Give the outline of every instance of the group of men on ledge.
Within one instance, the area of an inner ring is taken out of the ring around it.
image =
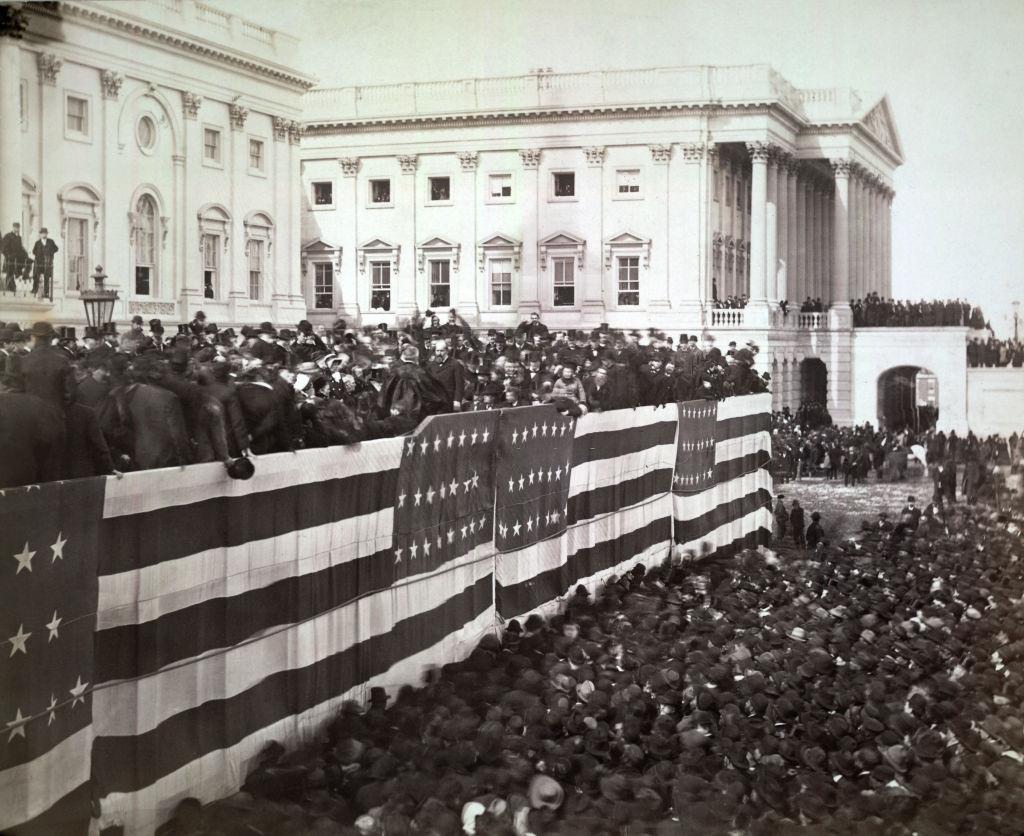
[[[913,327],[958,326],[982,329],[989,327],[979,306],[972,306],[963,299],[911,302],[884,298],[874,291],[861,299],[855,299],[850,301],[854,327]]]
[[[394,331],[384,324],[352,330],[340,319],[329,332],[304,320],[294,329],[277,329],[270,321],[236,331],[208,322],[202,311],[168,337],[161,321],[134,316],[128,332],[86,330],[80,340],[74,328],[55,329],[41,321],[25,332],[17,323],[0,324],[0,405],[6,421],[0,445],[0,486],[221,460],[233,475],[249,471],[248,455],[348,443],[408,433],[426,416],[448,412],[550,403],[563,412],[573,414],[767,391],[769,375],[753,372],[757,346],[699,347],[697,337],[684,335],[677,341],[659,331],[620,333],[605,325],[591,332],[549,330],[535,313],[515,329],[477,333],[452,309],[444,322],[432,310]]]

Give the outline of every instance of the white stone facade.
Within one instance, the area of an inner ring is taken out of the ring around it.
[[[297,47],[294,38],[227,14],[197,0],[142,0],[133,2],[25,4],[27,26],[21,37],[0,36],[0,228],[8,233],[14,220],[22,222],[22,240],[29,253],[42,225],[61,249],[55,258],[53,301],[0,293],[0,319],[85,324],[78,292],[98,264],[110,275],[105,285],[121,293],[114,319],[122,323],[133,314],[161,318],[170,330],[202,307],[212,322],[294,321],[303,316],[305,305],[296,270],[301,218],[297,191],[301,96],[314,82],[280,62]]]
[[[891,287],[888,235],[892,172],[903,160],[886,99],[863,100],[851,90],[797,90],[768,66],[700,67],[566,74],[542,72],[520,77],[313,90],[305,98],[302,158],[304,285],[311,318],[393,321],[428,307],[456,307],[472,324],[509,327],[535,309],[551,325],[678,328],[687,331],[724,326],[773,330],[780,299],[797,306],[807,295],[841,303],[874,289],[887,296]],[[752,300],[744,311],[712,312],[711,299],[743,294]]]

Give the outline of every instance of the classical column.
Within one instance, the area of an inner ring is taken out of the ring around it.
[[[261,300],[250,299],[248,268],[248,245],[244,220],[247,210],[234,211],[233,226],[235,231],[232,244],[229,248],[231,255],[231,284],[228,294],[231,316],[238,321],[245,321],[249,308],[261,305],[269,300],[269,287],[261,287]],[[247,173],[247,152],[244,126],[248,116],[248,110],[236,101],[229,104],[230,146],[227,150],[228,156],[223,162],[228,179],[229,192],[227,205],[235,209],[240,205],[234,198]],[[288,218],[277,216],[275,220],[275,236],[281,244],[286,246],[288,241]],[[265,265],[271,264],[271,254],[264,252]],[[270,271],[264,269],[264,277]]]
[[[773,153],[769,158],[767,166],[766,227],[765,259],[766,263],[766,284],[765,291],[769,307],[777,303],[775,285],[778,266],[778,248],[777,244],[778,230],[778,165]]]
[[[541,307],[538,279],[540,272],[540,266],[538,262],[539,216],[539,165],[541,157],[541,149],[535,148],[518,150],[523,169],[520,181],[522,195],[523,217],[522,263],[518,309],[524,318],[535,312],[540,313]]]
[[[862,298],[866,295],[869,282],[869,270],[868,247],[869,242],[868,229],[868,200],[867,173],[863,171],[858,181],[857,211],[858,246],[857,248],[858,264],[857,298]]]
[[[807,268],[807,294],[814,299],[820,277],[818,272],[816,226],[817,222],[817,205],[816,201],[817,185],[817,176],[813,171],[808,179],[807,192],[807,230],[806,234]]]
[[[883,192],[884,186],[880,178],[876,184],[874,195],[874,221],[875,243],[875,279],[874,290],[882,294],[884,282],[884,237],[883,222],[884,218],[883,205]]]
[[[804,297],[800,294],[799,279],[798,248],[798,185],[800,162],[792,157],[787,164],[787,181],[788,185],[787,206],[788,211],[787,234],[787,265],[786,276],[788,300],[798,309]]]
[[[859,231],[860,189],[859,170],[856,164],[852,164],[850,169],[849,190],[849,300],[859,298],[860,267],[859,262],[859,246],[860,238]]]
[[[752,164],[752,181],[750,263],[750,299],[746,311],[749,325],[768,324],[768,311],[766,291],[767,279],[766,273],[767,267],[767,204],[768,164],[771,148],[768,142],[752,142],[747,144]]]
[[[807,203],[806,199],[807,183],[806,168],[801,164],[797,177],[796,202],[796,223],[797,227],[795,261],[795,286],[797,291],[794,301],[801,304],[809,293],[807,265]]]
[[[646,310],[653,314],[665,314],[672,308],[670,286],[674,253],[678,246],[677,242],[685,233],[685,214],[683,207],[688,200],[692,202],[696,191],[686,182],[685,189],[673,197],[673,187],[680,170],[695,168],[690,164],[680,161],[679,156],[673,154],[671,145],[651,146],[652,165],[649,170],[650,192],[654,199],[663,201],[664,211],[653,216],[649,264],[645,271],[641,258],[641,284],[646,281],[649,287],[646,293]],[[682,282],[683,270],[676,273]],[[692,243],[697,244],[694,236]]]
[[[700,302],[709,302],[713,299],[712,286],[713,257],[712,250],[712,236],[714,229],[711,212],[717,208],[713,198],[713,179],[715,175],[715,166],[719,156],[719,150],[716,144],[709,142],[705,148],[706,162],[700,166],[700,193],[697,207],[700,229],[699,236],[699,270]]]
[[[10,7],[0,7],[0,233],[5,234],[11,231],[12,222],[20,222],[22,213],[22,135],[20,115],[20,40],[27,23],[23,11]],[[23,237],[29,235],[29,230],[22,230],[23,243],[30,243]],[[43,194],[40,188],[39,195],[41,214]],[[47,131],[40,129],[40,134]]]
[[[849,313],[850,285],[850,228],[851,224],[850,209],[850,186],[851,164],[848,159],[832,159],[831,163],[835,177],[834,211],[833,218],[833,247],[831,296],[834,309],[845,309]]]
[[[790,256],[789,246],[790,226],[790,203],[789,199],[790,191],[790,168],[789,164],[792,158],[790,154],[785,152],[780,152],[777,156],[778,169],[777,174],[777,182],[778,208],[777,212],[778,222],[777,236],[778,266],[775,277],[775,298],[779,301],[787,300],[793,302],[789,297],[788,279]]]
[[[890,187],[886,192],[884,205],[885,233],[884,278],[884,283],[885,295],[891,299],[892,295],[892,204],[895,193]]]
[[[420,299],[417,276],[417,211],[416,174],[418,159],[417,155],[397,155],[397,161],[400,167],[401,175],[398,179],[395,205],[410,207],[404,215],[401,232],[398,237],[400,248],[397,267],[392,273],[392,284],[396,289],[395,313],[397,317],[408,317],[418,309],[422,313],[427,309],[419,305]],[[423,293],[424,306],[429,303],[428,294]]]
[[[813,197],[814,201],[814,225],[813,230],[814,252],[814,289],[813,298],[820,298],[823,294],[822,289],[825,278],[825,270],[824,266],[825,258],[824,224],[825,188],[819,177],[815,182]]]
[[[457,281],[457,305],[459,313],[470,322],[479,323],[478,281],[476,251],[478,238],[477,221],[477,208],[480,203],[478,197],[477,176],[479,153],[471,150],[457,153],[461,169],[459,192],[462,200],[466,200],[473,209],[472,216],[466,215],[461,240],[462,252],[458,260],[458,266],[453,265],[452,281]]]

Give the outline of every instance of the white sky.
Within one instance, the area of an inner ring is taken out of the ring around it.
[[[1024,298],[1024,156],[1024,4],[1023,0],[858,0],[849,3],[832,0],[718,0],[267,0],[219,0],[218,5],[301,37],[302,49],[289,63],[331,85],[383,83],[523,73],[541,65],[564,71],[673,65],[771,63],[796,87],[851,86],[867,95],[888,92],[907,162],[895,174],[893,291],[900,297],[964,296],[983,306],[997,332],[1008,333],[1010,300]]]

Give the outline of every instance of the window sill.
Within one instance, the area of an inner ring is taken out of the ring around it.
[[[218,169],[223,170],[224,168],[223,162],[211,159],[204,157],[202,160],[202,165],[206,167]]]
[[[330,204],[310,205],[310,211],[332,211],[336,209],[336,205],[332,203]]]
[[[567,203],[578,202],[579,198],[575,196],[551,196],[547,199],[549,203]]]
[[[366,209],[390,209],[395,207],[394,201],[386,203],[377,203],[371,202],[366,204]]]
[[[268,176],[265,170],[253,168],[249,167],[247,173],[251,176],[260,177],[266,179]]]
[[[93,140],[91,136],[87,134],[83,134],[68,130],[65,133],[65,139],[69,141],[91,144]]]
[[[501,205],[514,204],[517,200],[513,197],[491,197],[484,200],[485,205]]]
[[[424,204],[425,207],[449,207],[454,205],[454,202],[451,200],[446,200],[442,201],[426,201]]]
[[[641,193],[626,194],[614,193],[611,200],[622,201],[630,201],[643,200],[645,196]]]

